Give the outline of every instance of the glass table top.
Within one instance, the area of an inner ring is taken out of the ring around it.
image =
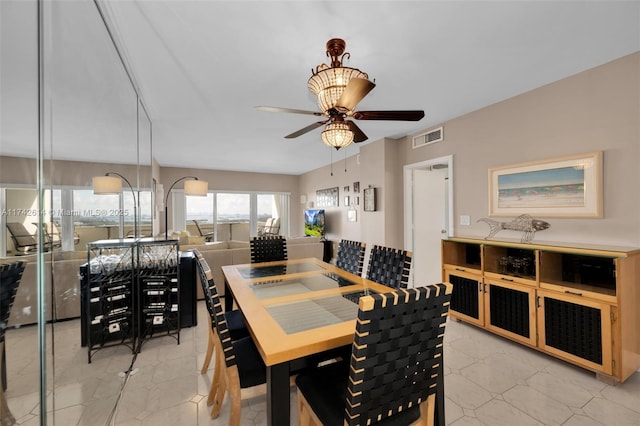
[[[306,331],[325,326],[341,323],[347,321],[356,319],[358,310],[358,300],[361,295],[375,293],[371,290],[363,290],[332,296],[321,298],[307,299],[294,302],[270,305],[265,308],[287,334],[291,334]]]
[[[269,281],[251,284],[249,286],[258,299],[266,299],[276,297],[299,294],[316,291],[349,286],[357,284],[334,274],[329,273],[314,276],[285,279],[274,281]]]
[[[237,270],[244,279],[259,278],[280,275],[314,271],[323,270],[323,267],[314,263],[292,263],[294,264],[283,265],[247,267],[238,268]]]

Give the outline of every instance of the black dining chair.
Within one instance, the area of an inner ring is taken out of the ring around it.
[[[213,279],[213,275],[210,267],[202,255],[196,248],[192,250],[196,258],[196,263],[204,296],[205,304],[209,314],[208,323],[209,321],[209,336],[207,352],[201,370],[201,374],[206,374],[209,367],[214,350],[215,341],[214,337],[215,329],[215,313],[212,302],[212,288],[216,285]],[[232,339],[236,340],[248,336],[249,334],[243,315],[239,310],[225,311],[224,316]],[[214,368],[214,379],[220,372]]]
[[[411,252],[404,250],[400,250],[382,246],[374,245],[370,253],[368,269],[366,278],[392,288],[407,288],[412,260]]]
[[[251,263],[255,263],[275,261],[287,260],[287,246],[285,236],[277,235],[266,235],[252,238],[250,241],[250,247]]]
[[[436,400],[444,398],[443,364],[443,340],[452,287],[447,283],[412,289],[399,289],[385,293],[361,297],[350,359],[346,362],[331,363],[299,374],[296,379],[298,399],[298,414],[299,424],[332,426],[373,424],[381,426],[420,424],[430,424],[434,421]],[[444,413],[440,405],[438,415],[439,423],[444,424]]]
[[[5,394],[6,386],[5,347],[5,333],[11,310],[26,263],[20,261],[0,265],[0,363],[2,366],[0,373],[2,376],[0,390],[0,424],[5,425],[11,425],[15,424],[15,420],[7,405]]]
[[[236,340],[232,339],[229,326],[215,286],[210,286],[210,298],[215,320],[214,324],[216,331],[213,335],[216,354],[216,370],[220,371],[216,386],[211,388],[208,399],[213,405],[211,412],[211,418],[218,418],[225,395],[229,394],[231,407],[229,422],[229,426],[236,426],[240,425],[241,405],[241,389],[247,388],[266,383],[266,367],[251,337],[244,337]]]
[[[362,274],[366,247],[366,243],[343,239],[339,242],[336,260],[336,266],[346,271],[359,276]]]

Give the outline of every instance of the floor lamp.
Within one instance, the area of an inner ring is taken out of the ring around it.
[[[201,180],[194,176],[185,176],[176,180],[169,188],[166,194],[164,202],[165,210],[165,240],[168,239],[168,199],[169,195],[176,184],[184,180],[184,189],[185,195],[196,196],[206,196],[208,192],[208,182]]]
[[[137,206],[135,193],[131,184],[125,177],[118,173],[114,172],[108,172],[103,176],[95,176],[92,181],[94,194],[107,195],[120,194],[122,191],[122,181],[126,182],[132,192],[133,200],[134,224],[134,237],[138,237],[137,216]]]

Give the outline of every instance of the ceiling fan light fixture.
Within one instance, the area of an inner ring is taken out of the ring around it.
[[[357,78],[368,79],[368,74],[357,69],[346,67],[330,68],[325,64],[321,64],[318,68],[316,73],[312,75],[308,82],[308,87],[310,91],[318,97],[318,106],[324,114],[329,110],[336,107],[337,102],[340,98],[346,87],[352,78]]]
[[[322,140],[327,146],[335,148],[337,150],[351,144],[354,138],[354,134],[346,123],[342,122],[328,124],[321,135]]]
[[[311,92],[318,96],[318,107],[325,113],[329,110],[336,107],[337,102],[352,78],[359,78],[368,80],[368,74],[354,68],[346,67],[342,67],[342,62],[345,57],[349,58],[350,54],[345,52],[346,44],[344,40],[337,38],[329,40],[326,44],[326,55],[331,58],[331,65],[323,64],[318,65],[308,81],[308,87]]]

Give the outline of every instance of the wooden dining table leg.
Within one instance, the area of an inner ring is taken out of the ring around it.
[[[289,381],[290,370],[289,361],[267,367],[267,425],[272,426],[290,426],[290,379]]]

